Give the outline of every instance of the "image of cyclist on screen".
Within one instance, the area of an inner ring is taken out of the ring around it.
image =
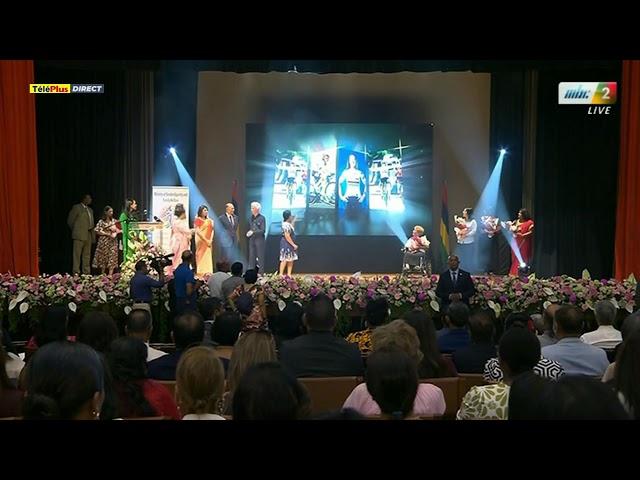
[[[366,178],[363,172],[357,168],[357,161],[355,155],[351,154],[348,160],[348,166],[341,174],[339,180],[339,195],[341,200],[349,205],[363,202],[366,195],[367,185]],[[346,182],[346,188],[343,187]]]

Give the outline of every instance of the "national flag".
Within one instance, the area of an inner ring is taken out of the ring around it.
[[[448,201],[446,181],[443,183],[442,198],[442,211],[440,225],[441,254],[444,266],[447,264],[447,259],[450,254],[449,237],[449,226],[448,205]]]

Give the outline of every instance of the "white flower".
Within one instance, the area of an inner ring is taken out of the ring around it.
[[[18,303],[17,299],[12,299],[9,304],[9,311],[11,311],[15,308]]]
[[[70,297],[74,297],[76,296],[76,292],[72,289],[67,289],[67,295],[72,296]]]
[[[132,310],[132,309],[129,305],[125,306],[124,311],[126,315],[129,315]]]
[[[105,292],[101,290],[99,293],[99,297],[105,302],[107,302],[107,296]]]
[[[280,311],[283,311],[286,306],[286,302],[285,304],[284,300],[280,299],[277,304]]]
[[[70,310],[75,313],[77,309],[77,307],[75,303],[73,302],[69,302],[68,306],[69,310]]]
[[[440,304],[435,300],[431,300],[430,305],[433,310],[437,312],[441,311],[440,310]]]
[[[334,307],[336,310],[340,310],[342,303],[340,299],[336,298],[333,302]]]
[[[22,314],[26,313],[29,308],[29,304],[26,302],[24,302],[20,304],[20,308],[19,309],[21,314]]]
[[[27,292],[23,291],[21,291],[16,299],[18,303],[22,301],[26,298],[27,298],[28,294]]]

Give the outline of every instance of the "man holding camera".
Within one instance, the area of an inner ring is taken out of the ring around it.
[[[164,272],[164,267],[156,268],[159,276],[159,280],[156,280],[148,275],[149,267],[145,260],[139,260],[135,266],[136,272],[131,280],[130,287],[130,296],[134,302],[133,308],[140,308],[140,305],[136,306],[136,304],[151,304],[152,298],[152,288],[160,288],[165,285]],[[141,308],[148,309],[143,307]]]

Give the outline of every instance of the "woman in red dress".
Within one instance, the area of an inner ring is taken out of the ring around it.
[[[507,223],[514,237],[515,244],[520,252],[523,262],[529,265],[532,256],[533,248],[532,236],[533,232],[534,224],[530,214],[527,209],[521,208],[518,213],[518,217],[516,221]],[[514,246],[512,244],[511,254],[512,262],[510,270],[510,275],[518,275],[518,270],[520,262],[516,255]]]

